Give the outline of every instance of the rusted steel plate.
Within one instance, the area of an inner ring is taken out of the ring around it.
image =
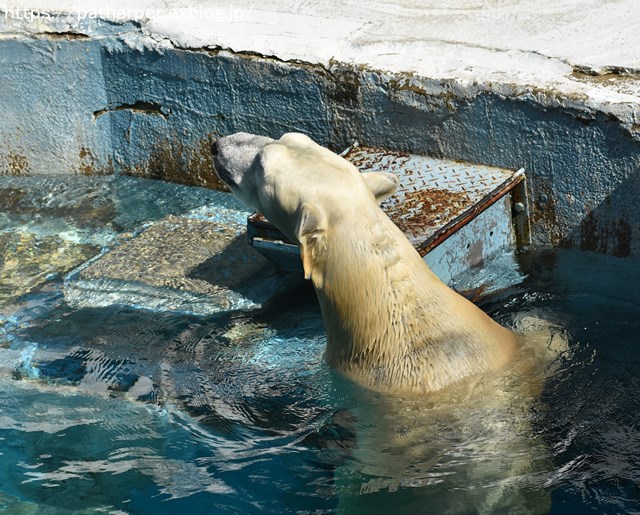
[[[524,179],[524,169],[516,171],[457,161],[438,159],[430,157],[355,145],[340,154],[362,172],[385,171],[398,175],[400,182],[397,192],[380,205],[423,256],[509,192]],[[262,239],[287,242],[286,238],[259,213],[249,216],[249,238],[258,237]]]
[[[370,147],[353,146],[341,154],[362,171],[383,171],[395,174],[401,180],[397,192],[384,202],[381,207],[404,233],[423,256],[449,236],[507,193],[524,178],[524,170],[515,171],[480,165],[391,151]]]

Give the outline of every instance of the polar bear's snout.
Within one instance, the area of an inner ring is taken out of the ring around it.
[[[244,177],[251,168],[261,150],[268,144],[275,141],[271,138],[241,132],[232,135],[223,137],[214,142],[211,147],[214,167],[220,179],[228,185],[231,189],[240,187]]]
[[[230,172],[218,158],[219,154],[219,141],[221,140],[216,140],[211,146],[211,153],[213,158],[213,162],[215,171],[220,179],[228,186],[236,185],[231,176]]]

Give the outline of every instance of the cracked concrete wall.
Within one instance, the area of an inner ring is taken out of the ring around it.
[[[103,58],[103,73],[108,79],[106,84],[108,109],[104,116],[110,118],[114,161],[120,169],[131,173],[182,181],[185,174],[206,178],[213,173],[209,155],[210,142],[219,136],[240,130],[268,134],[279,134],[294,130],[308,133],[325,141],[330,124],[327,106],[322,96],[323,84],[303,68],[265,59],[257,65],[254,59],[214,53],[175,50],[167,52],[122,52],[106,54]],[[158,106],[153,111],[117,110],[114,106],[133,105],[142,101]]]
[[[123,44],[121,35],[88,39],[71,33],[0,40],[0,110],[0,175],[71,173],[125,173],[218,187],[209,154],[209,142],[219,136],[241,130],[278,136],[287,131],[302,131],[336,151],[357,140],[364,144],[512,168],[526,167],[532,194],[535,240],[569,245],[621,255],[640,254],[640,219],[634,207],[640,188],[640,140],[634,127],[592,107],[581,107],[580,98],[564,98],[551,90],[511,97],[474,85],[393,74],[336,63],[330,67],[282,61],[273,58],[214,50],[149,49],[137,43]]]
[[[93,111],[106,102],[106,90],[101,68],[103,50],[100,43],[57,36],[52,38],[17,39],[0,41],[0,107],[2,114],[0,121],[0,175],[18,175],[72,173],[82,173],[91,170],[103,170],[108,167],[111,148],[107,122],[93,120]]]

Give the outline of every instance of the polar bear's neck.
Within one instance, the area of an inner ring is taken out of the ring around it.
[[[352,224],[335,228],[330,236],[323,286],[318,292],[328,333],[327,360],[332,364],[361,360],[364,354],[370,355],[375,361],[377,354],[406,353],[402,346],[415,344],[411,340],[415,335],[412,329],[418,319],[422,325],[432,320],[443,320],[442,310],[446,308],[447,289],[432,272],[400,230],[381,211],[360,219],[361,225],[355,228]],[[441,328],[433,327],[429,333],[440,332]]]
[[[372,388],[384,391],[432,391],[470,375],[502,366],[514,347],[513,335],[492,320],[478,308],[442,283],[429,268],[403,234],[381,210],[354,217],[360,225],[355,228],[352,223],[333,227],[327,239],[327,255],[321,287],[316,287],[327,332],[326,361],[332,366]]]

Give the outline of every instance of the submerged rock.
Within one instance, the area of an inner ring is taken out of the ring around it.
[[[8,304],[12,299],[22,296],[45,282],[53,276],[61,276],[90,258],[98,254],[99,248],[91,244],[74,242],[50,235],[44,236],[33,233],[0,233],[0,306]]]
[[[97,307],[118,304],[167,311],[177,311],[200,315],[206,315],[222,311],[258,307],[292,285],[295,276],[279,270],[247,244],[243,226],[227,221],[223,223],[198,219],[169,216],[149,227],[138,236],[107,253],[91,263],[65,285],[65,299],[76,307]]]

